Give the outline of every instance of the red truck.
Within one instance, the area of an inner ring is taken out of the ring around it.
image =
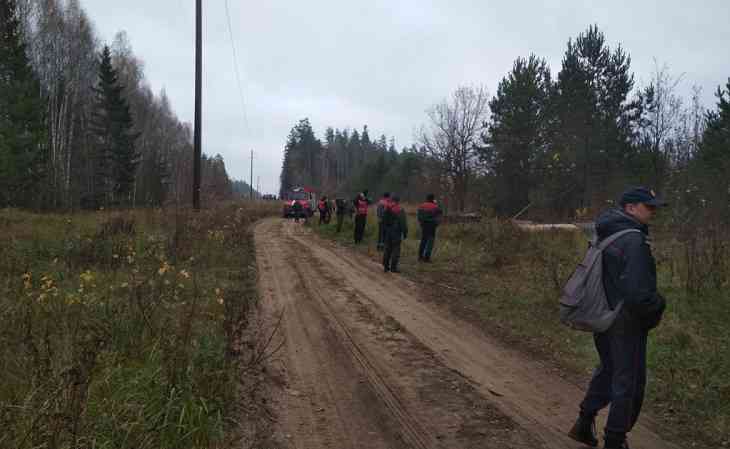
[[[295,187],[288,192],[283,202],[283,217],[286,218],[294,217],[294,209],[293,207],[296,202],[300,204],[303,217],[310,217],[314,214],[314,209],[313,205],[315,200],[314,196],[314,192],[310,189],[303,187]]]

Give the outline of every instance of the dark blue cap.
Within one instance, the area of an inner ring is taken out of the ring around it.
[[[621,206],[628,204],[633,204],[642,203],[651,206],[658,207],[667,206],[667,202],[657,196],[653,190],[645,187],[633,187],[622,194],[620,201]]]

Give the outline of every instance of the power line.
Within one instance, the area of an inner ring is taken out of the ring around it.
[[[244,124],[246,128],[246,132],[250,135],[246,111],[246,107],[240,75],[239,70],[239,66],[237,60],[237,54],[232,31],[232,27],[230,13],[229,9],[228,0],[224,0],[228,26],[230,42],[231,42],[232,51],[237,82],[242,109],[243,114]]]

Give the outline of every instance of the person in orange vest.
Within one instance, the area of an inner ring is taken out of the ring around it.
[[[431,262],[431,255],[435,241],[436,229],[441,222],[442,211],[436,202],[434,194],[428,194],[425,202],[420,205],[417,212],[417,216],[421,229],[421,241],[419,247],[418,260],[424,262]]]
[[[322,196],[318,203],[319,219],[319,225],[324,224],[322,223],[328,224],[330,220],[330,215],[331,207],[329,202],[326,196]]]
[[[367,189],[365,191],[359,194],[354,201],[355,213],[354,242],[355,244],[359,244],[362,240],[367,220],[368,209],[370,201],[367,197]]]
[[[399,203],[400,198],[395,194],[385,207],[383,213],[383,223],[385,244],[383,258],[384,271],[387,272],[399,273],[398,265],[400,257],[401,247],[401,241],[407,238],[408,232],[406,213]]]
[[[384,235],[383,216],[385,209],[389,206],[391,201],[389,192],[385,192],[382,197],[378,203],[377,207],[378,229],[378,237],[377,250],[382,251],[384,247]]]

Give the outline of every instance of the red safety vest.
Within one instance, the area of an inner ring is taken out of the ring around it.
[[[322,211],[326,210],[326,203],[324,201],[320,200],[318,204],[319,211],[320,210]]]
[[[363,200],[358,200],[357,203],[357,214],[360,215],[367,215],[368,211],[368,205],[367,201]]]

